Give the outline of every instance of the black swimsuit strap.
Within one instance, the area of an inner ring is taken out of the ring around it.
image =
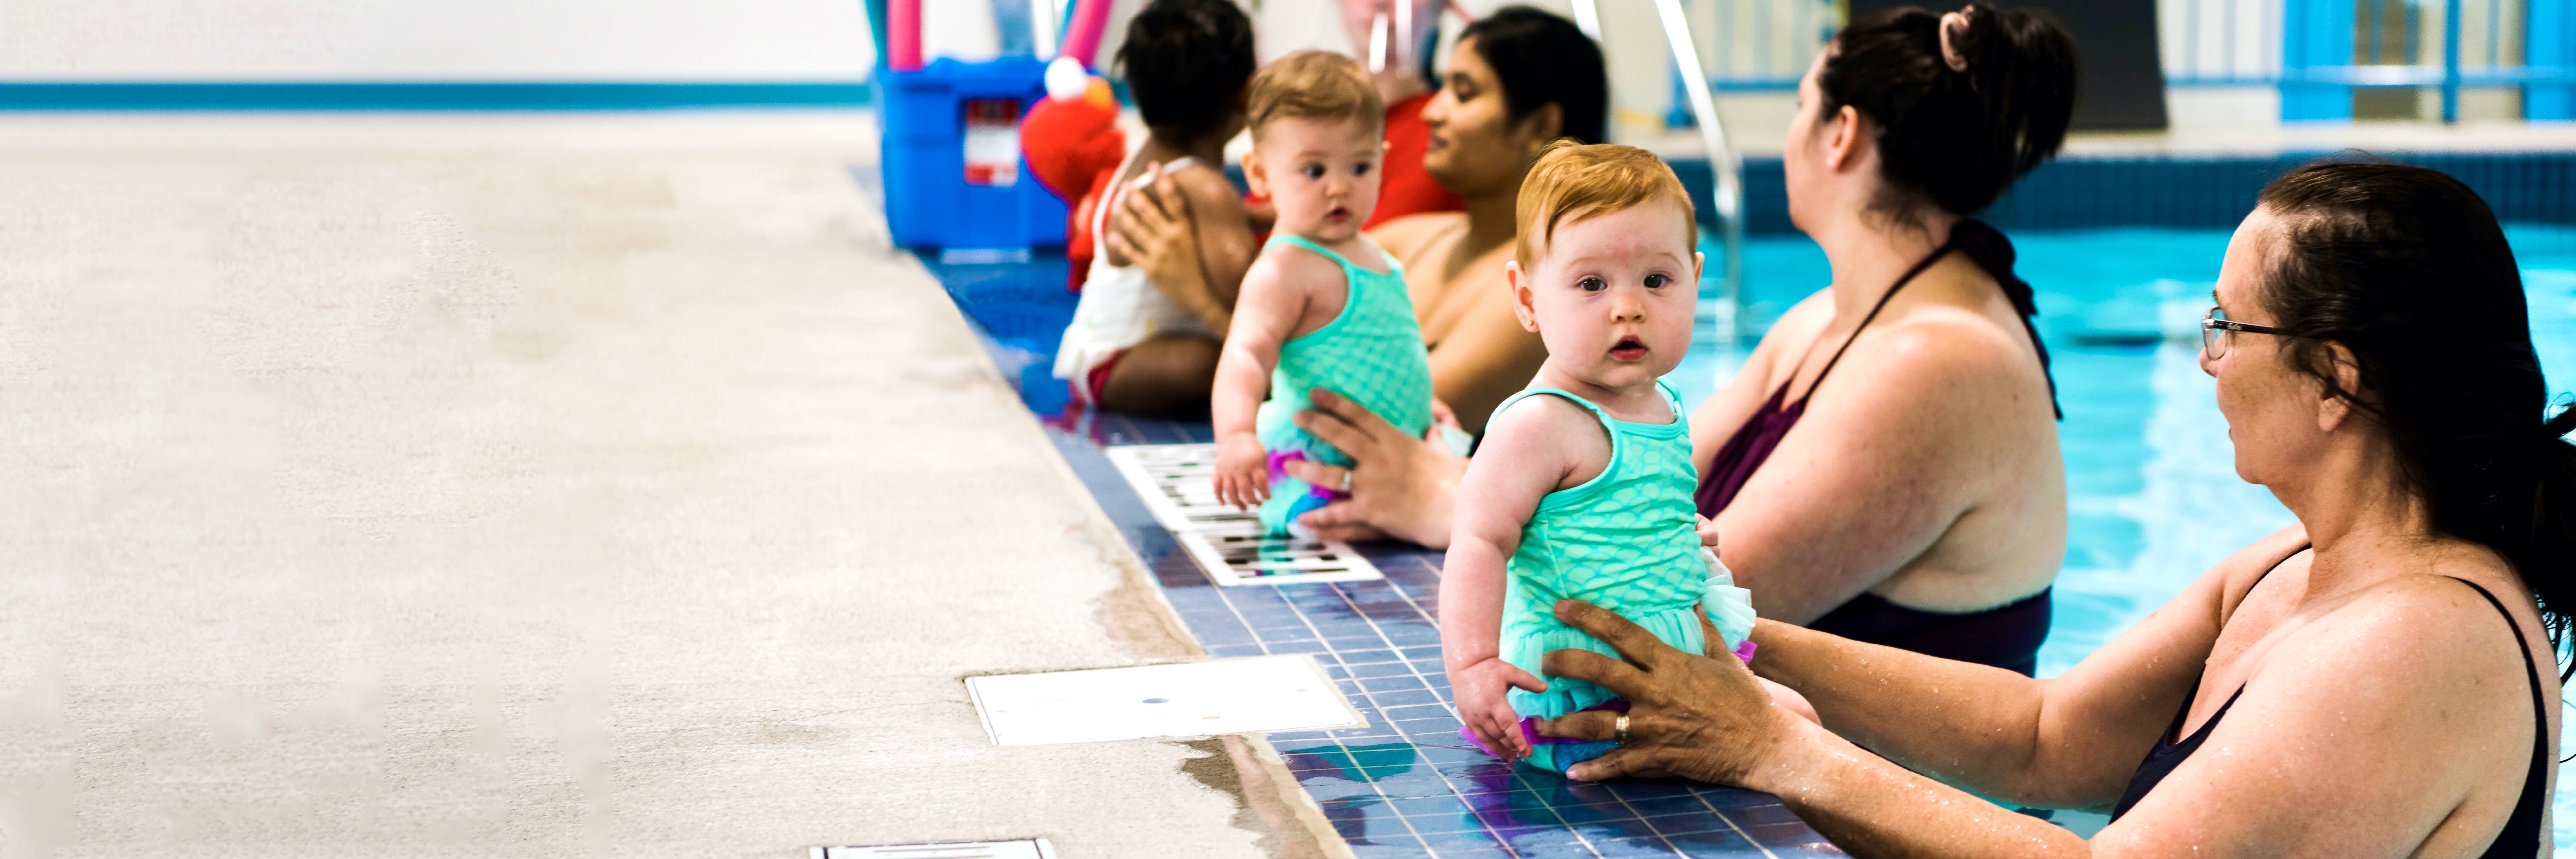
[[[2535,749],[2519,799],[2504,828],[2487,852],[2491,855],[2508,851],[2513,840],[2525,837],[2535,839],[2525,847],[2535,847],[2543,834],[2540,827],[2548,798],[2545,788],[2548,776],[2548,748],[2547,706],[2539,673],[2519,623],[2497,597],[2481,585],[2467,579],[2449,576],[2477,591],[2502,615],[2513,633],[2531,683],[2535,717]],[[2506,852],[2506,855],[2523,855],[2518,852]]]
[[[1958,233],[1954,230],[1951,240],[1946,241],[1903,273],[1882,295],[1824,366],[1805,394],[1798,399],[1802,405],[1816,391],[1857,337],[1899,291],[1932,265],[1956,248]],[[1794,385],[1795,372],[1778,393],[1784,395],[1790,386]]]

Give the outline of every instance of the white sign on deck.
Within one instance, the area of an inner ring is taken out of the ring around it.
[[[895,845],[837,847],[814,847],[810,852],[811,859],[1056,859],[1051,844],[1046,838],[1002,841],[922,843]]]
[[[1214,444],[1121,445],[1107,449],[1106,455],[1160,523],[1175,536],[1183,548],[1216,583],[1223,586],[1379,580],[1384,574],[1346,543],[1297,537],[1269,538],[1255,515],[1217,502],[1212,487],[1216,449]]]
[[[1161,736],[1190,736],[1357,727],[1366,723],[1310,655],[1295,654],[1090,670],[969,677],[966,684],[990,735],[996,745],[1029,745],[1117,740]]]

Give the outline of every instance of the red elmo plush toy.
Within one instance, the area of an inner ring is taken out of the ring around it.
[[[1093,212],[1126,152],[1124,134],[1115,126],[1119,107],[1106,80],[1087,74],[1077,60],[1061,56],[1047,68],[1046,81],[1049,96],[1032,107],[1022,120],[1021,137],[1025,159],[1038,181],[1068,203],[1067,253],[1071,267],[1067,288],[1079,292],[1095,251],[1092,232]]]

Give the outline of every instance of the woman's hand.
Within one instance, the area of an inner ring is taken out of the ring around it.
[[[1796,716],[1774,705],[1772,696],[1741,663],[1680,652],[1619,615],[1586,602],[1565,599],[1554,606],[1557,618],[1610,644],[1626,662],[1577,648],[1552,651],[1543,656],[1542,671],[1551,676],[1591,681],[1630,701],[1628,737],[1620,749],[1569,769],[1569,776],[1594,782],[1636,773],[1662,771],[1710,783],[1761,788],[1760,779],[1796,728]],[[1616,723],[1621,713],[1591,710],[1539,723],[1540,735],[1600,741],[1617,740]]]
[[[1392,537],[1442,549],[1449,544],[1455,485],[1465,470],[1467,460],[1450,452],[1436,437],[1429,439],[1409,435],[1358,403],[1325,389],[1309,392],[1314,409],[1297,413],[1296,425],[1350,456],[1354,464],[1346,468],[1306,460],[1283,463],[1289,473],[1308,484],[1347,492],[1349,497],[1303,515],[1298,521],[1325,539],[1362,540]]]
[[[1462,720],[1488,749],[1508,763],[1530,755],[1531,750],[1518,725],[1520,717],[1507,702],[1508,688],[1515,687],[1535,693],[1547,691],[1545,682],[1497,657],[1489,657],[1464,667],[1449,669],[1448,678]]]

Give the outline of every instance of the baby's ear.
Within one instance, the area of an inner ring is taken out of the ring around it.
[[[1253,196],[1266,198],[1271,196],[1267,188],[1266,172],[1261,167],[1257,150],[1247,150],[1243,155],[1241,164],[1248,189]]]
[[[1517,320],[1526,331],[1537,333],[1539,329],[1534,310],[1533,284],[1528,282],[1529,273],[1522,269],[1517,260],[1506,260],[1504,271],[1511,296],[1513,311]]]
[[[1705,253],[1695,251],[1693,255],[1694,259],[1694,275],[1693,280],[1697,281],[1703,278],[1705,273]]]

